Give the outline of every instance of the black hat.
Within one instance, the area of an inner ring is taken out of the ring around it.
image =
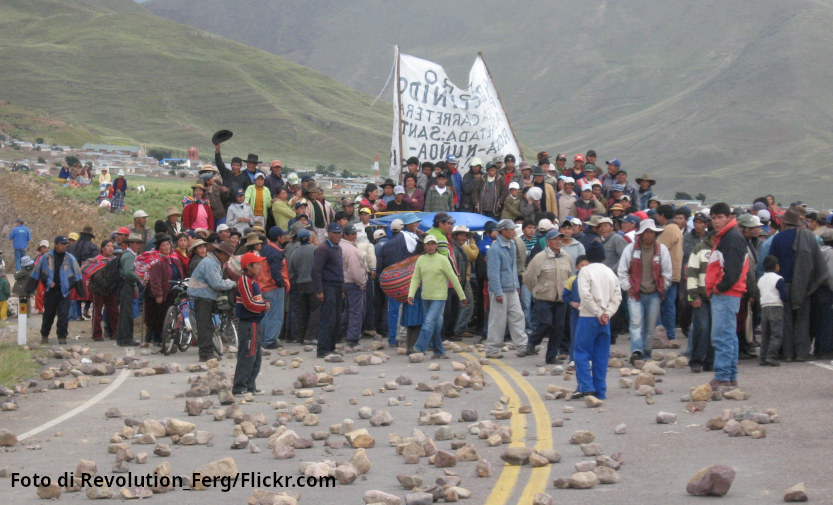
[[[442,171],[435,176],[437,178],[443,178],[447,179],[448,178],[448,174],[446,172]]]
[[[516,160],[514,155],[512,154],[507,154],[504,158],[504,162],[513,161],[515,161]]]
[[[434,215],[433,222],[434,226],[437,226],[438,223],[445,222],[449,222],[454,225],[455,220],[452,216],[445,212],[440,212]]]
[[[532,175],[534,176],[538,176],[538,175],[542,176],[547,175],[546,173],[541,166],[535,164],[532,168]]]
[[[224,142],[232,138],[233,134],[230,130],[219,130],[213,134],[212,139],[212,144],[216,145],[217,144]]]
[[[539,165],[543,165],[545,164],[549,165],[550,163],[549,157],[545,156],[539,160]]]
[[[238,157],[233,157],[231,161],[232,164],[237,163],[238,163],[242,164],[243,162],[242,158]]]
[[[392,179],[391,178],[387,178],[381,185],[381,187],[390,186],[392,187],[396,185]]]
[[[259,164],[258,155],[250,153],[245,161],[247,163],[252,163]]]

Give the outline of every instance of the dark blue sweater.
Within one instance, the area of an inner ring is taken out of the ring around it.
[[[313,288],[315,293],[323,293],[323,285],[336,286],[340,286],[344,284],[343,263],[340,246],[334,244],[328,239],[321,244],[315,252],[312,273],[311,272]]]

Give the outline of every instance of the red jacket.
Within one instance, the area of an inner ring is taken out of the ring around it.
[[[737,221],[733,218],[721,231],[717,233],[706,270],[705,288],[708,296],[716,294],[738,297],[742,297],[746,292],[746,280],[749,267],[749,261],[745,239],[737,228]]]
[[[210,205],[207,202],[201,203],[194,202],[187,205],[183,208],[182,222],[184,229],[194,229],[193,223],[197,216],[198,205],[204,205],[210,230],[214,230],[214,220]]]
[[[162,257],[151,266],[148,271],[148,288],[150,292],[150,298],[167,298],[171,288],[171,283],[172,275],[170,266],[170,262],[173,262],[179,270],[180,279],[184,279],[186,276],[181,262],[176,254],[172,254],[167,257]]]

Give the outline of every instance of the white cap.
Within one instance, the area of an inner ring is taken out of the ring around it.
[[[219,225],[218,225],[216,229],[217,232],[225,231],[230,229],[228,225],[224,223]]]
[[[398,194],[406,194],[406,192],[403,186],[399,185],[395,185],[393,190],[395,195]]]
[[[575,183],[576,182],[574,178],[567,176],[569,177],[565,177],[564,180],[565,184],[568,183]]]
[[[573,226],[576,226],[581,227],[583,223],[582,222],[579,218],[575,217],[574,217],[569,220],[571,222]]]
[[[530,198],[535,201],[537,201],[541,199],[543,195],[543,192],[541,188],[534,186],[530,188],[529,188],[526,194],[526,196]]]
[[[516,181],[512,181],[509,185],[508,188],[509,190],[514,189],[520,189],[520,185]]]
[[[592,185],[590,184],[583,184],[581,190],[584,191],[592,191]]]
[[[455,225],[452,230],[452,234],[460,232],[468,233],[470,231],[468,227],[464,225]]]
[[[545,218],[546,219],[541,219],[538,223],[537,228],[538,226],[539,231],[545,232],[550,230],[554,228],[554,224],[550,220]]]
[[[402,219],[395,219],[391,222],[390,226],[392,230],[401,230],[404,226]]]
[[[119,176],[123,176],[125,175],[125,171],[122,169],[119,170],[117,175]]]
[[[149,217],[149,215],[143,210],[136,210],[133,215],[134,219],[137,218]]]
[[[45,247],[49,248],[49,241],[44,239],[45,240],[41,240],[38,247]]]
[[[376,241],[386,236],[386,232],[385,230],[380,228],[373,232],[373,237]]]

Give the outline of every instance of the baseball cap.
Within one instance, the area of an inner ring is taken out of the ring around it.
[[[359,214],[372,214],[372,212],[370,208],[366,207],[362,207],[359,212],[361,213]]]
[[[625,186],[621,184],[614,184],[612,188],[613,192],[614,191],[624,192],[625,188]]]
[[[423,243],[426,244],[433,242],[434,243],[438,243],[438,242],[436,237],[430,234],[426,234],[423,238]]]
[[[265,174],[262,172],[258,171],[254,176],[254,179],[263,178],[265,179]]]
[[[504,162],[513,161],[517,160],[513,154],[507,154],[504,158]]]
[[[592,191],[592,185],[590,184],[583,184],[581,188],[581,191]]]
[[[629,214],[623,218],[622,221],[634,224],[638,226],[640,224],[641,220],[639,217],[633,214]]]
[[[621,167],[621,163],[619,159],[613,159],[611,160],[606,161],[607,166],[608,165],[613,165],[619,167]]]
[[[305,229],[302,229],[298,231],[297,236],[299,240],[307,240],[312,236],[311,232]]]
[[[478,165],[483,166],[483,164],[482,160],[478,157],[473,157],[470,161],[469,166],[471,167],[476,166]]]
[[[769,210],[760,210],[757,214],[762,223],[767,223],[769,222],[771,218],[771,214]],[[833,216],[833,214],[829,215],[828,215],[827,219],[826,219],[829,224],[831,221],[831,216]]]
[[[373,239],[378,240],[386,236],[386,231],[383,229],[377,229],[373,234]]]
[[[467,233],[470,231],[468,227],[464,225],[456,225],[452,230],[452,234],[461,233]]]
[[[266,258],[257,254],[253,252],[248,252],[243,254],[240,261],[241,267],[243,269],[247,268],[249,265],[260,262],[266,261]]]
[[[44,239],[40,241],[38,247],[46,247],[48,248],[50,246],[49,241]]]
[[[339,233],[343,233],[343,230],[341,226],[337,223],[329,223],[327,227],[327,231],[330,232]]]
[[[279,160],[273,160],[270,165],[270,168],[277,167],[281,167],[282,169],[283,165],[282,162]]]
[[[68,240],[67,236],[61,235],[57,235],[54,241],[55,245],[62,244],[68,244]]]
[[[75,241],[79,240],[80,237],[78,233],[74,232],[72,232],[67,235],[67,239],[70,240],[75,240]]]
[[[753,228],[757,227],[762,226],[762,224],[757,216],[750,214],[744,214],[737,219],[738,225],[744,228]]]
[[[508,189],[510,190],[513,189],[520,189],[520,185],[516,181],[512,181],[509,185]]]
[[[566,154],[562,153],[558,153],[556,156],[556,161],[566,161]]]
[[[581,227],[583,223],[582,222],[579,218],[575,217],[572,218],[568,220],[575,226]]]
[[[585,156],[582,154],[576,154],[574,157],[574,161],[580,161],[584,162],[585,160]]]
[[[224,223],[217,226],[216,231],[219,232],[228,230],[231,228],[226,224]]]
[[[514,229],[516,225],[513,220],[509,219],[503,219],[496,224],[495,230],[499,231],[506,230],[510,230]]]
[[[700,220],[705,223],[709,223],[709,218],[702,212],[698,212],[694,214],[693,219],[694,220]]]
[[[356,235],[358,232],[355,226],[353,225],[348,225],[343,228],[343,234],[348,235]],[[328,231],[330,231],[329,229],[328,227]]]
[[[303,206],[305,206],[307,205],[307,201],[305,200],[301,200],[297,202],[296,203],[294,206],[295,209],[297,209]]]
[[[403,226],[404,228],[404,223],[402,219],[394,219],[390,224],[391,230],[395,230],[397,231],[402,230]]]
[[[576,180],[572,177],[571,177],[568,176],[563,179],[566,185],[567,184],[571,184],[569,183],[575,184]]]
[[[343,197],[341,203],[342,201],[342,207],[354,206],[356,204],[355,203],[352,199],[345,197]]]
[[[121,235],[129,235],[130,233],[129,229],[126,227],[121,227],[117,229],[115,233]]]
[[[555,228],[555,227],[551,220],[545,218],[540,220],[539,221],[537,227],[542,232],[551,230]]]
[[[438,223],[444,222],[448,222],[452,224],[454,224],[455,220],[452,216],[445,212],[440,212],[435,215],[433,220],[435,224]]]
[[[445,161],[448,164],[457,164],[458,162],[457,157],[452,154],[450,154],[446,156]]]
[[[399,185],[395,185],[393,190],[395,195],[400,194],[406,194],[406,192],[403,186]]]
[[[134,219],[137,218],[145,218],[150,216],[143,210],[136,210],[133,215]]]
[[[563,236],[565,235],[556,229],[553,229],[548,232],[545,237],[547,241],[548,240],[549,240]]]
[[[241,188],[236,188],[234,191],[233,195],[235,198],[240,196],[244,196],[245,195],[245,191]]]

